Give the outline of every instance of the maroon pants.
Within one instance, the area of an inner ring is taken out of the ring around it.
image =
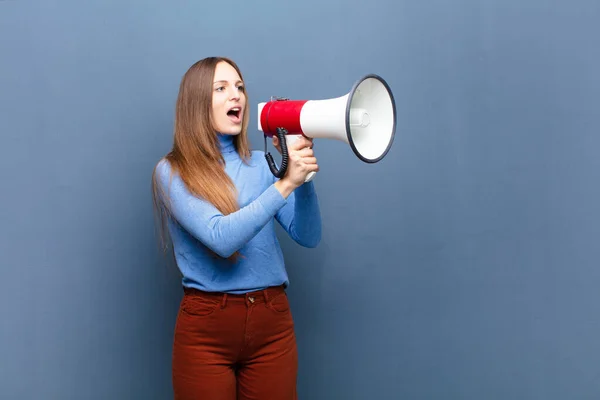
[[[174,338],[172,372],[175,400],[296,400],[297,351],[293,320],[286,292],[282,286],[241,295],[203,292],[186,288],[178,313]]]

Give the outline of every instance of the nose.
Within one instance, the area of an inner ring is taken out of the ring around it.
[[[230,89],[230,99],[233,100],[239,100],[240,96],[239,89],[238,91],[237,87],[232,87],[234,88]]]

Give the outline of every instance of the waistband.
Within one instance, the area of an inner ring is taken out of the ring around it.
[[[285,287],[282,285],[279,286],[269,287],[265,289],[239,294],[219,292],[209,292],[200,290],[195,288],[183,287],[184,293],[187,296],[218,300],[224,301],[231,300],[235,301],[236,299],[244,301],[257,302],[267,302],[278,295],[285,293]]]

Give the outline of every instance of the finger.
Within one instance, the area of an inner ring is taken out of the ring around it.
[[[312,149],[308,148],[304,148],[295,152],[296,154],[297,155],[303,158],[307,157],[311,157],[314,156],[314,152]]]
[[[279,144],[279,140],[277,136],[272,136],[272,142],[275,147],[277,147]]]
[[[313,146],[313,143],[312,138],[308,138],[304,137],[304,143],[305,143],[304,147],[313,149],[312,148]]]
[[[291,146],[290,146],[292,150],[298,150],[313,146],[312,145],[312,142],[307,139],[307,138],[302,136]]]
[[[319,170],[319,165],[317,164],[308,164],[310,165],[306,165],[306,167],[305,167],[307,172],[318,172]]]
[[[305,157],[300,160],[303,162],[303,163],[308,165],[317,164],[317,158],[315,157]]]

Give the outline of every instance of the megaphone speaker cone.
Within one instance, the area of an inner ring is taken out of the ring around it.
[[[345,120],[346,134],[350,146],[358,158],[367,163],[374,163],[379,161],[387,155],[393,143],[396,127],[396,111],[394,98],[388,83],[377,75],[371,74],[365,76],[356,82],[348,96],[346,105]]]

